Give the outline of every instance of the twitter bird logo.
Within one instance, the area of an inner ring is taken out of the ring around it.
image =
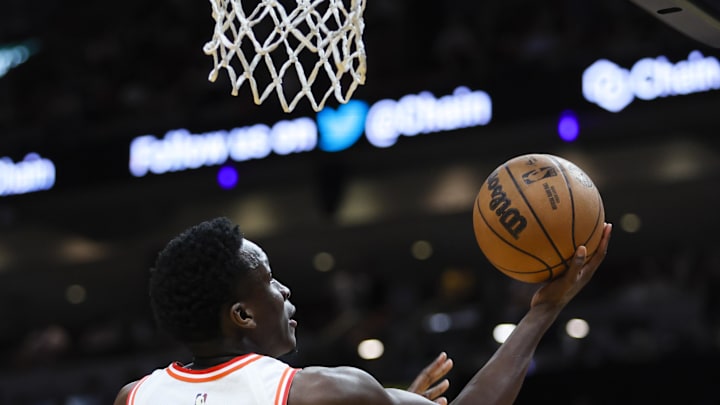
[[[319,146],[320,149],[327,152],[336,152],[344,150],[352,146],[360,137],[364,131],[367,114],[370,106],[365,102],[358,100],[351,100],[347,103],[340,106],[337,110],[327,107],[320,111],[317,115],[318,130],[320,135]]]

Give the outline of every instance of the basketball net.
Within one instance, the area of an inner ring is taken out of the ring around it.
[[[226,70],[232,86],[231,94],[236,97],[241,86],[247,81],[252,92],[255,104],[262,104],[272,93],[276,93],[284,112],[291,112],[301,98],[307,97],[315,111],[320,111],[332,93],[340,103],[347,103],[357,86],[365,83],[366,57],[362,35],[364,27],[363,14],[366,0],[351,0],[347,9],[342,0],[293,0],[297,6],[288,14],[279,0],[266,0],[244,1],[257,5],[244,6],[242,0],[210,0],[215,27],[212,39],[203,46],[204,53],[213,57],[214,66],[209,75],[208,80],[214,83],[222,69]],[[307,73],[303,63],[310,53],[313,59],[312,66]]]

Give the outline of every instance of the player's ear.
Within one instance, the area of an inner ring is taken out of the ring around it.
[[[254,328],[256,325],[254,319],[252,310],[248,308],[245,304],[240,302],[237,302],[230,306],[230,318],[233,323],[237,326],[243,328]]]

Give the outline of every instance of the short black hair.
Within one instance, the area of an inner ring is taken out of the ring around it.
[[[238,297],[235,287],[240,277],[247,275],[249,270],[245,262],[241,259],[239,251],[244,238],[238,226],[225,217],[219,217],[193,226],[172,239],[159,253],[154,266],[150,271],[150,281],[149,285],[150,299],[154,315],[159,327],[176,339],[185,343],[200,342],[219,336],[221,311],[225,305]]]

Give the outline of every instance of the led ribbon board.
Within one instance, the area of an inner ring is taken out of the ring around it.
[[[475,126],[486,125],[492,119],[492,103],[489,95],[482,91],[472,91],[465,87],[459,87],[451,94],[437,98],[428,92],[405,96],[396,101],[388,99],[381,100],[369,107],[364,101],[353,100],[335,110],[327,108],[319,112],[316,121],[306,117],[280,121],[271,126],[258,124],[245,127],[194,134],[186,129],[169,130],[161,139],[151,135],[138,136],[131,141],[130,148],[129,170],[134,177],[142,177],[149,173],[158,174],[220,165],[229,160],[240,162],[252,159],[263,159],[273,153],[280,155],[308,152],[318,148],[327,152],[337,152],[351,147],[364,132],[371,145],[384,148],[394,145],[399,137],[440,132]]]
[[[15,163],[8,157],[4,157],[0,158],[0,196],[4,196],[29,193],[38,191],[47,190],[53,187],[55,183],[55,166],[51,160],[41,157],[35,153],[28,153],[22,161]]]
[[[583,95],[587,101],[594,103],[611,112],[619,112],[629,105],[636,97],[643,100],[651,100],[662,97],[683,95],[720,89],[720,62],[712,56],[704,57],[700,51],[692,51],[687,60],[683,60],[673,64],[664,56],[653,58],[645,58],[638,61],[628,70],[606,59],[601,59],[595,62],[585,70],[582,76],[582,87]]]

